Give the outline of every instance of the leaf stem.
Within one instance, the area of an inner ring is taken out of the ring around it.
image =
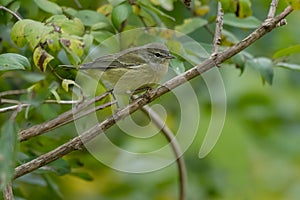
[[[4,10],[9,13],[15,17],[20,21],[23,19],[18,15],[18,14],[7,8],[1,5],[0,6],[0,11],[1,9]]]

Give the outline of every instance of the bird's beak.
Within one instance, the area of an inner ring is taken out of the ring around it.
[[[167,54],[169,55],[165,58],[169,59],[173,59],[176,58],[176,57],[170,54]]]

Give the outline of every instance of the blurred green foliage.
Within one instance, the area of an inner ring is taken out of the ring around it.
[[[6,11],[0,9],[0,92],[13,90],[28,89],[27,93],[2,97],[32,104],[28,108],[21,111],[14,120],[8,121],[13,112],[0,113],[1,126],[0,145],[0,163],[1,185],[13,176],[12,168],[7,168],[7,162],[14,162],[19,165],[53,149],[73,137],[77,136],[74,124],[69,124],[38,137],[33,138],[16,146],[16,131],[47,121],[70,109],[71,105],[43,104],[46,99],[72,99],[72,94],[76,92],[69,79],[74,79],[75,72],[57,68],[59,64],[80,64],[90,55],[91,49],[116,34],[137,28],[149,27],[160,27],[179,31],[199,42],[199,46],[182,45],[172,41],[167,43],[168,47],[177,54],[177,59],[171,63],[176,73],[181,73],[190,66],[181,55],[187,55],[191,61],[196,61],[196,54],[202,58],[208,57],[203,52],[210,53],[216,10],[216,1],[204,0],[193,0],[189,9],[180,0],[110,0],[106,1],[78,0],[67,1],[27,0],[0,0],[0,4],[21,15],[25,20],[19,21]],[[228,104],[225,126],[220,139],[211,153],[203,159],[198,159],[197,155],[210,121],[211,111],[210,95],[201,77],[194,79],[191,83],[199,99],[199,105],[187,105],[186,109],[198,106],[201,111],[201,120],[196,138],[184,155],[188,173],[188,199],[228,199],[289,200],[298,199],[300,195],[299,157],[300,127],[300,112],[299,45],[300,41],[298,25],[299,13],[295,12],[287,18],[288,24],[275,30],[224,64],[220,70],[225,84]],[[82,150],[68,155],[34,172],[19,178],[13,182],[15,199],[112,199],[148,199],[167,200],[176,199],[178,195],[177,169],[175,164],[155,172],[144,174],[127,174],[110,169],[91,156],[88,151]],[[248,34],[265,19],[270,1],[244,0],[242,1],[222,1],[225,13],[222,41],[222,49],[231,46]],[[107,133],[115,143],[134,149],[160,147],[166,142],[162,136],[141,142],[128,139],[116,126]],[[163,105],[168,113],[167,123],[172,130],[177,130],[181,115],[179,107],[172,94],[167,94],[156,101]],[[160,39],[164,42],[173,37],[165,32],[154,39]],[[138,123],[145,124],[145,119],[138,112],[135,119]],[[110,43],[111,52],[121,49],[118,43]],[[281,0],[277,10],[282,10],[287,4]],[[104,110],[99,118],[103,118],[110,113]],[[297,9],[297,1],[288,1]],[[138,35],[134,35],[132,41],[138,41]],[[1,108],[11,105],[2,103]],[[140,37],[141,42],[146,38]],[[14,147],[8,150],[7,146]]]

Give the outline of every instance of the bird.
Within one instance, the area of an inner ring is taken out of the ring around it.
[[[151,88],[160,82],[163,76],[167,73],[170,59],[175,58],[168,49],[165,44],[159,43],[151,43],[141,46],[133,47],[120,52],[99,57],[92,61],[81,65],[76,69],[80,70],[89,71],[93,74],[100,72],[100,78],[106,89],[111,90],[116,94],[131,94]]]

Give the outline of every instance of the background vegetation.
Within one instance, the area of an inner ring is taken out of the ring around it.
[[[184,32],[209,49],[213,38],[211,32],[215,27],[216,1],[202,0],[192,1],[189,9],[180,0],[129,1],[120,0],[100,1],[92,1],[0,0],[0,4],[18,13],[22,18],[31,20],[20,23],[10,14],[4,10],[0,10],[0,92],[13,90],[30,89],[25,94],[2,97],[33,105],[19,112],[14,120],[7,120],[12,117],[13,111],[1,113],[0,167],[1,174],[12,175],[13,166],[18,165],[49,151],[77,135],[74,125],[70,124],[16,145],[16,151],[7,151],[16,140],[17,136],[8,135],[53,118],[71,108],[71,105],[51,104],[43,104],[46,99],[72,99],[72,91],[66,91],[60,78],[71,79],[75,77],[73,73],[55,70],[58,64],[80,64],[88,54],[90,48],[116,33],[138,27],[151,26],[165,27]],[[204,82],[200,77],[191,81],[199,98],[199,107],[201,111],[201,121],[197,136],[188,151],[184,154],[188,175],[188,199],[287,199],[298,199],[300,195],[300,150],[299,146],[300,140],[300,103],[299,55],[300,31],[298,27],[299,12],[293,12],[287,19],[288,24],[275,30],[223,65],[220,69],[226,88],[228,110],[225,125],[220,139],[211,153],[201,160],[197,156],[210,119],[210,99]],[[85,149],[68,155],[38,170],[17,179],[12,183],[16,199],[152,199],[162,200],[176,199],[178,195],[177,169],[175,164],[156,172],[145,174],[127,174],[113,170],[94,159]],[[241,40],[262,22],[267,15],[270,1],[238,1],[222,1],[225,13],[224,22],[224,35],[222,39],[222,47],[226,48]],[[180,120],[180,114],[176,104],[172,105],[172,95],[166,94],[160,100],[172,114],[167,123],[172,130]],[[114,127],[111,131],[117,143],[126,143],[126,141],[118,141],[119,130]],[[280,1],[278,12],[288,5],[285,1]],[[183,71],[182,64],[172,66]],[[1,102],[1,109],[11,104]],[[7,180],[1,178],[1,184]],[[62,29],[55,32],[56,27]]]

